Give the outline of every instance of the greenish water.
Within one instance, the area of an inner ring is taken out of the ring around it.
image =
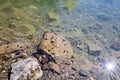
[[[26,39],[34,39],[37,34],[42,32],[43,31],[48,30],[48,26],[50,22],[51,24],[52,25],[56,25],[58,24],[58,20],[59,14],[61,14],[60,8],[64,8],[65,9],[67,14],[72,11],[75,7],[77,3],[77,0],[70,0],[72,1],[66,0],[0,0],[0,40],[2,41],[6,41],[10,42],[16,40],[16,36],[21,36]]]
[[[49,30],[63,35],[67,37],[79,37],[87,41],[88,38],[92,38],[91,41],[94,39],[97,43],[97,39],[99,39],[99,41],[103,43],[107,43],[112,37],[117,36],[120,34],[120,24],[119,22],[120,18],[119,13],[120,15],[120,5],[118,4],[120,1],[120,0],[118,0],[118,2],[114,0],[108,0],[110,1],[104,0],[91,0],[93,1],[85,0],[0,0],[0,45],[6,43],[6,42],[21,41],[28,41],[32,43],[38,41],[40,35],[41,36],[42,35],[44,31]]]

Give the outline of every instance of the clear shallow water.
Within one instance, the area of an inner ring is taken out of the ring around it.
[[[3,32],[6,32],[4,31],[9,30],[8,33],[0,35],[0,39],[3,41],[7,41],[10,42],[14,39],[16,40],[15,36],[23,36],[25,38],[30,38],[30,36],[33,36],[40,32],[45,31],[43,30],[48,30],[49,26],[49,23],[52,23],[52,25],[57,25],[59,20],[58,16],[64,12],[65,9],[65,13],[69,14],[73,9],[75,9],[77,2],[77,0],[70,1],[70,2],[67,0],[63,1],[61,0],[55,1],[57,0],[45,0],[47,1],[41,0],[9,0],[1,0],[0,3],[0,22],[1,26],[0,27]],[[6,35],[9,34],[8,38]],[[3,36],[6,36],[4,39]],[[62,8],[64,9],[61,9]]]
[[[79,54],[81,52],[77,47],[78,43],[75,43],[77,40],[87,44],[87,43],[91,42],[92,43],[97,44],[104,48],[104,53],[109,53],[103,58],[106,58],[116,52],[109,47],[111,45],[112,41],[112,40],[120,38],[120,22],[119,24],[120,18],[120,0],[0,0],[0,45],[1,45],[8,42],[19,41],[28,41],[32,44],[33,42],[37,42],[39,37],[37,37],[42,35],[44,31],[49,30],[50,30],[56,33],[61,34],[70,40],[75,52]],[[119,53],[117,55],[113,57],[119,57]],[[119,74],[119,69],[117,73]],[[118,77],[116,80],[119,79]]]

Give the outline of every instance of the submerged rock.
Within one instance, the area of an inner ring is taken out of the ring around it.
[[[14,38],[15,34],[14,33],[11,29],[7,29],[1,28],[0,33],[0,40],[2,41],[6,41],[11,42]]]
[[[79,75],[84,77],[88,77],[88,73],[84,70],[81,69],[78,73],[79,73]]]
[[[2,66],[0,64],[0,73],[2,70]]]
[[[16,43],[5,44],[1,46],[0,47],[0,55],[1,55],[14,52],[15,51],[24,51],[27,47],[27,45],[21,42],[14,42]]]
[[[88,54],[95,56],[99,56],[100,52],[101,54],[102,49],[99,45],[91,43],[88,43]]]
[[[50,11],[52,12],[48,12],[48,16],[50,24],[50,25],[55,26],[59,25],[58,24],[58,19],[59,19],[58,15],[54,12]]]
[[[29,8],[29,12],[35,15],[37,15],[39,12],[37,7],[32,5],[30,5]]]
[[[73,54],[73,48],[71,46],[70,42],[62,36],[55,34],[51,32],[45,32],[43,36],[40,41],[39,49],[44,50],[46,52],[48,53],[46,54],[50,54],[55,60],[56,58],[56,62],[60,63],[64,61],[62,60],[69,59],[70,59]]]
[[[120,38],[119,37],[117,38],[112,39],[110,43],[111,43],[110,48],[116,51],[120,51]]]
[[[62,6],[63,10],[65,10],[68,15],[72,10],[76,8],[77,0],[72,1],[66,0],[64,0]]]
[[[58,18],[57,14],[56,14],[53,12],[48,12],[48,16],[50,20],[57,20]]]
[[[48,64],[50,69],[54,70],[55,72],[60,73],[60,69],[58,65],[52,62],[48,62],[50,63]]]
[[[12,64],[12,68],[10,78],[10,80],[36,80],[41,78],[43,74],[43,73],[40,66],[39,65],[39,64],[36,58],[34,58],[30,57],[30,58],[25,59],[18,62]]]
[[[23,36],[27,37],[27,38],[31,37],[35,37],[33,36],[36,35],[36,31],[37,32],[34,26],[30,24],[21,24],[16,28],[16,32],[17,31],[23,34]]]
[[[97,15],[98,20],[103,21],[108,21],[112,18],[110,16],[106,15]]]

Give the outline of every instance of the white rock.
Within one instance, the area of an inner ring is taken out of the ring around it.
[[[40,66],[39,65],[39,64],[36,58],[34,58],[30,57],[30,58],[25,59],[18,62],[12,64],[12,68],[10,78],[10,80],[30,80],[28,79],[32,80],[36,80],[42,77],[43,73]]]

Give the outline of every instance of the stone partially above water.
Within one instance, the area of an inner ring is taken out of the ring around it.
[[[62,63],[62,60],[69,59],[70,59],[73,54],[73,48],[71,46],[70,42],[62,36],[55,34],[51,32],[47,32],[49,31],[45,32],[40,41],[39,49],[44,50],[46,52],[48,53],[46,54],[49,54],[54,58],[60,61],[57,61],[60,62],[61,61]]]
[[[10,78],[10,80],[36,80],[41,78],[43,74],[43,73],[39,64],[36,58],[34,58],[30,57],[30,58],[25,59],[12,64],[12,68]]]

